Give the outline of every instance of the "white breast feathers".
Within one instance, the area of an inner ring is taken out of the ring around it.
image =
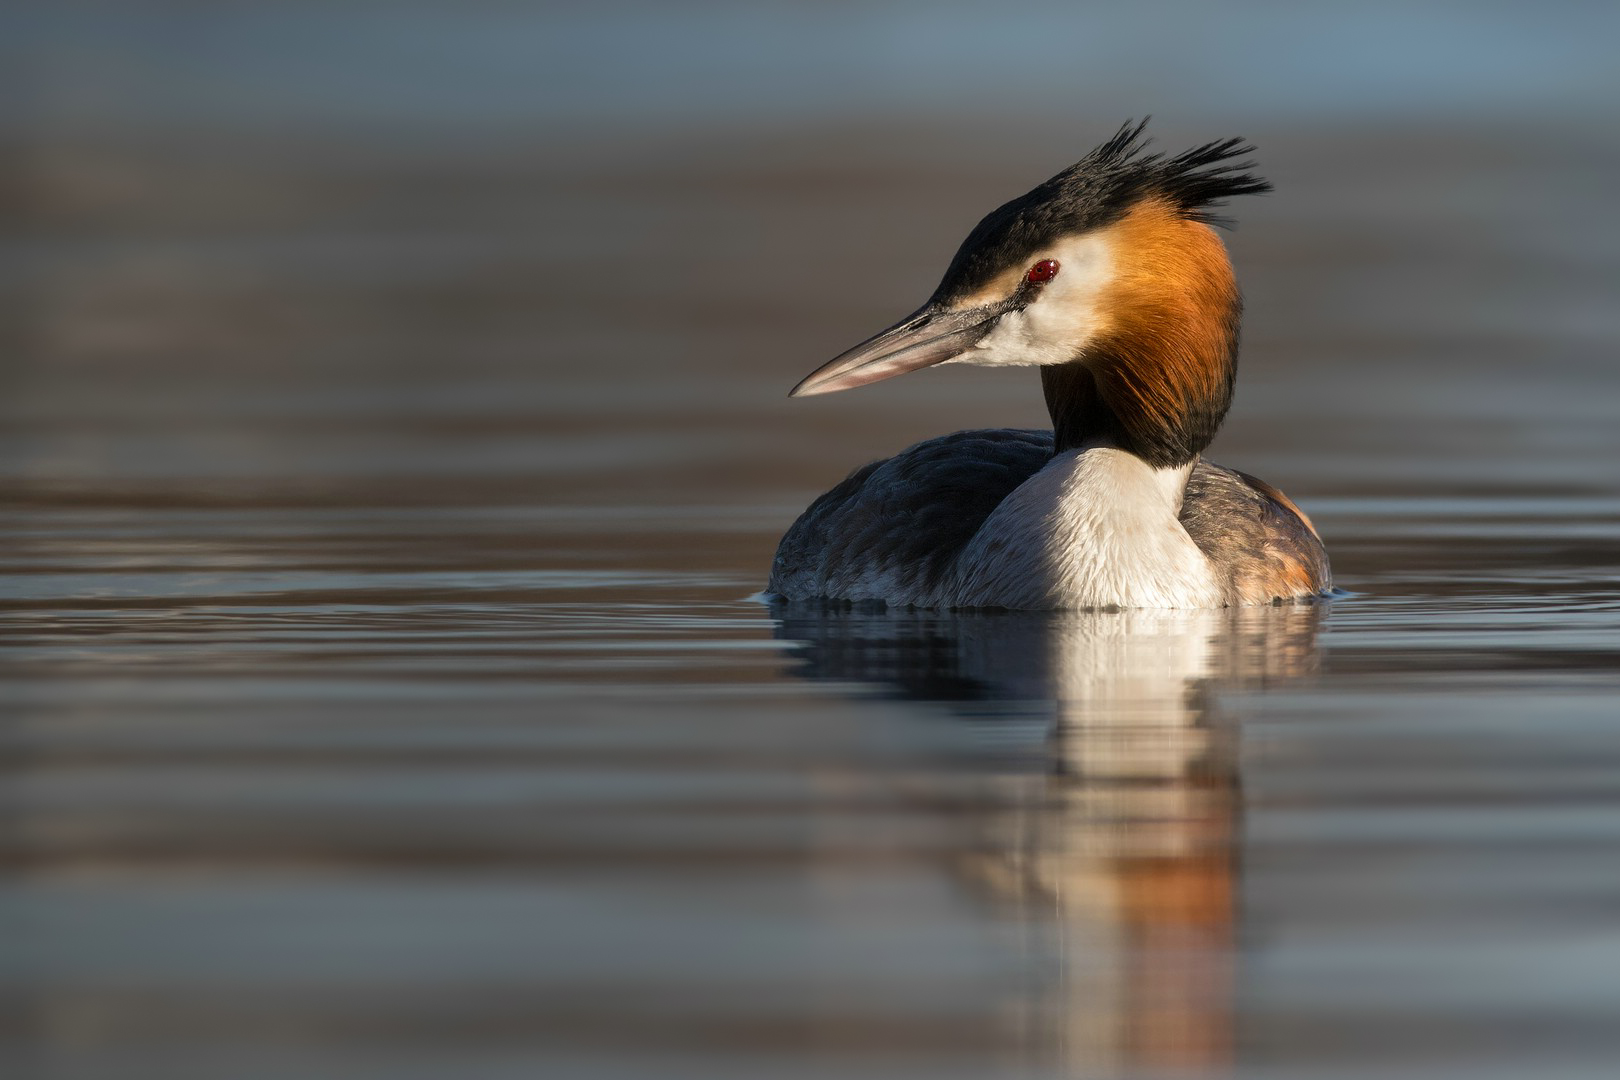
[[[1063,608],[1205,608],[1222,606],[1225,600],[1211,564],[1177,519],[1191,466],[1157,470],[1130,453],[1103,445],[1061,453],[999,504],[963,551],[940,600],[944,605],[1030,609]]]

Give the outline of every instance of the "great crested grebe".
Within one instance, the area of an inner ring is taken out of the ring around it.
[[[1210,142],[1172,158],[1146,153],[1145,123],[1129,123],[1075,165],[987,215],[964,240],[931,298],[918,311],[819,368],[793,388],[792,397],[842,391],[940,363],[1039,367],[1054,431],[973,430],[932,439],[860,469],[812,503],[781,539],[767,590],[783,600],[825,599],[906,606],[1027,609],[1198,608],[1271,603],[1323,595],[1332,588],[1327,555],[1310,520],[1280,491],[1253,477],[1201,459],[1231,403],[1242,305],[1235,276],[1209,210],[1231,196],[1271,190],[1240,157],[1254,149],[1238,138]]]

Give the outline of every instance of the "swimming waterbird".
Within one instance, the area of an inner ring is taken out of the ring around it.
[[[812,503],[779,542],[767,590],[782,600],[820,599],[919,607],[1037,609],[1200,608],[1282,602],[1324,595],[1332,588],[1327,555],[1311,521],[1281,491],[1248,475],[1202,459],[1232,400],[1242,300],[1212,210],[1226,198],[1271,190],[1243,157],[1254,149],[1237,137],[1207,143],[1173,157],[1148,152],[1143,123],[1128,123],[1079,162],[984,217],[963,242],[930,299],[914,313],[817,369],[795,387],[791,396],[824,395],[944,363],[1038,367],[1054,430],[970,430],[934,438],[861,468]]]

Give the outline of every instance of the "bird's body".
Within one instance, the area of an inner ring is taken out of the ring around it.
[[[944,435],[862,468],[814,502],[781,540],[769,588],[782,598],[825,598],[923,607],[1080,608],[1164,608],[1244,605],[1318,593],[1329,585],[1326,553],[1309,523],[1285,496],[1257,479],[1203,460],[1158,477],[1137,458],[1109,446],[1054,454],[1051,431],[988,429]]]
[[[1140,127],[1129,126],[1079,164],[985,218],[964,243],[933,298],[919,312],[814,372],[794,393],[829,393],[942,362],[1039,366],[1054,430],[971,430],[927,441],[861,469],[813,503],[782,538],[768,587],[778,597],[948,608],[1203,608],[1320,596],[1332,587],[1326,554],[1310,521],[1281,493],[1252,477],[1211,464],[1200,456],[1227,411],[1233,387],[1240,303],[1229,261],[1202,210],[1226,195],[1266,190],[1267,185],[1222,162],[1248,149],[1234,140],[1198,148],[1170,161],[1141,154]]]

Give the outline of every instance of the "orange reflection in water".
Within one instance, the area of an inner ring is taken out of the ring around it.
[[[780,608],[780,635],[806,640],[811,677],[884,683],[917,700],[947,701],[969,713],[995,701],[1050,705],[1052,720],[1043,769],[989,775],[985,812],[973,820],[979,835],[956,867],[960,878],[1027,918],[1051,922],[1056,931],[1058,977],[1024,1008],[1026,1055],[1076,1068],[1219,1069],[1234,1063],[1242,787],[1236,723],[1219,709],[1220,691],[1315,671],[1319,605],[1225,611],[1021,614],[899,614]]]

